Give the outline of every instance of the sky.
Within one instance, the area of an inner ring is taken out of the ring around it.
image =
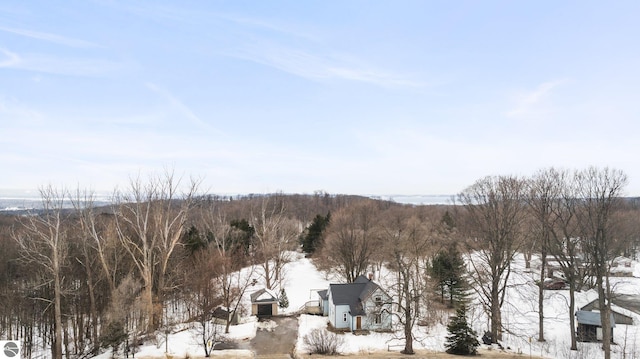
[[[8,0],[0,2],[0,189],[32,189],[47,185],[107,190],[125,187],[133,177],[154,175],[169,170],[184,178],[197,177],[207,191],[217,193],[312,193],[316,191],[365,195],[456,194],[486,175],[529,175],[548,167],[579,169],[596,166],[620,169],[630,177],[626,195],[640,196],[640,84],[640,1],[360,1],[356,0],[290,1],[32,1]]]

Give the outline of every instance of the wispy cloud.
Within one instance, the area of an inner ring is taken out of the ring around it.
[[[6,123],[0,123],[1,127],[8,126],[13,126],[19,124],[22,126],[26,124],[32,125],[34,121],[40,121],[43,117],[41,113],[12,98],[7,98],[1,95],[0,96],[0,114],[3,119],[7,119]]]
[[[545,82],[537,86],[534,90],[521,93],[517,96],[515,101],[516,103],[514,108],[506,113],[506,116],[511,118],[522,117],[526,117],[534,113],[539,112],[539,106],[547,99],[548,99],[554,89],[567,82],[563,79],[561,80],[557,80]]]
[[[39,72],[60,75],[97,77],[123,69],[126,65],[116,62],[102,59],[86,58],[63,58],[37,54],[17,54],[6,49],[0,48],[0,68],[10,68],[20,70]]]
[[[315,81],[335,79],[362,82],[385,87],[421,87],[426,85],[395,73],[378,69],[366,64],[344,60],[337,56],[327,55],[316,55],[306,51],[294,49],[278,45],[255,45],[245,47],[234,52],[228,53],[228,55],[278,69],[291,74]]]
[[[4,58],[0,57],[0,68],[5,67],[11,67],[15,66],[20,63],[20,58],[17,54],[5,49],[1,48],[0,47],[0,52],[3,56]]]
[[[66,37],[51,33],[34,31],[30,30],[4,27],[0,27],[0,31],[2,31],[30,38],[49,42],[71,47],[82,48],[87,48],[98,47],[98,45],[88,41],[82,40]]]
[[[303,27],[290,22],[282,22],[272,19],[265,19],[252,17],[230,13],[216,13],[211,15],[223,20],[231,22],[244,28],[257,30],[261,32],[267,31],[283,35],[294,38],[317,41],[319,37]]]
[[[132,14],[136,16],[158,22],[173,21],[183,22],[206,21],[210,14],[209,12],[197,11],[184,6],[170,6],[159,4],[156,2],[149,3],[137,2],[136,3],[127,1],[124,2],[95,0],[95,2],[107,7],[120,11]]]
[[[146,83],[146,87],[155,93],[161,96],[173,110],[177,112],[189,120],[195,125],[202,129],[219,132],[219,131],[204,121],[197,115],[196,115],[192,109],[185,104],[177,97],[167,90],[153,83]]]

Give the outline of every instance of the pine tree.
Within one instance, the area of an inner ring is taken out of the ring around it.
[[[436,284],[441,303],[445,303],[445,295],[448,300],[448,306],[452,308],[458,304],[465,301],[468,294],[469,285],[465,277],[465,270],[464,261],[454,245],[448,249],[441,251],[435,256],[429,269],[429,273]]]
[[[477,355],[477,348],[480,344],[478,340],[475,331],[472,330],[467,321],[466,316],[466,308],[464,304],[461,304],[457,310],[456,315],[451,321],[447,327],[450,334],[446,337],[446,352],[450,354],[463,355]]]
[[[114,350],[112,352],[112,356],[114,359],[117,355],[118,349],[128,336],[128,333],[125,331],[123,323],[119,321],[115,321],[111,320],[107,324],[105,329],[103,333],[101,333],[101,343],[103,347],[110,347]]]
[[[318,215],[314,218],[312,222],[309,226],[301,236],[300,241],[302,245],[302,248],[305,253],[314,253],[316,249],[320,246],[323,240],[325,230],[328,225],[330,221],[330,212],[326,216]]]
[[[280,292],[279,301],[279,307],[282,308],[287,308],[289,305],[289,301],[285,290],[282,288]]]

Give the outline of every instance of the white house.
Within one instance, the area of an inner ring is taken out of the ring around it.
[[[390,330],[392,325],[391,302],[391,297],[377,284],[371,280],[363,276],[359,276],[354,283],[342,284],[330,284],[329,289],[325,291],[318,292],[320,299],[320,305],[323,309],[323,314],[328,317],[329,321],[334,328],[339,329],[347,329],[352,331],[361,330]]]

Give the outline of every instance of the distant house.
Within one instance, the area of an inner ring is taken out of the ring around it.
[[[250,295],[251,301],[251,314],[261,317],[266,317],[278,314],[278,298],[276,294],[272,291],[268,289],[264,288],[255,292]]]
[[[622,277],[632,277],[634,270],[634,262],[632,259],[624,257],[617,257],[612,260],[610,269],[609,271],[611,276]]]
[[[329,321],[332,326],[337,329],[344,329],[353,331],[364,330],[387,330],[391,329],[392,322],[391,303],[391,297],[376,283],[364,276],[359,276],[354,283],[340,284],[330,284],[329,289],[317,292],[320,298],[320,305],[323,310],[323,315],[328,316]]]
[[[581,310],[576,312],[576,317],[578,325],[577,331],[576,333],[578,341],[585,342],[591,342],[602,341],[603,337],[602,332],[602,324],[599,312],[594,312]],[[611,339],[613,342],[613,330],[615,326],[615,320],[612,312],[610,316],[611,332]]]

